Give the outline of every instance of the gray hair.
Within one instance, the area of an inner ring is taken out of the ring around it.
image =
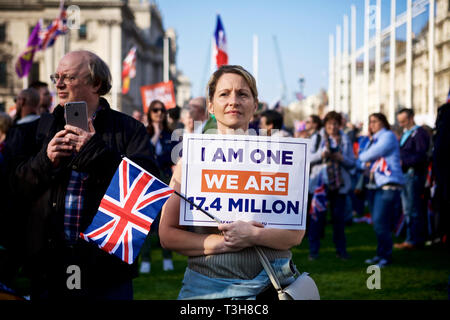
[[[107,94],[110,90],[112,86],[112,78],[110,70],[108,66],[99,56],[92,52],[85,50],[81,50],[79,51],[75,51],[71,53],[78,53],[82,54],[87,61],[87,68],[89,72],[90,83],[91,83],[95,86],[101,84],[97,92],[101,96]]]

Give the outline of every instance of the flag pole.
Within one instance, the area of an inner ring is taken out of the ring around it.
[[[257,87],[258,85],[258,37],[255,33],[253,36],[253,75],[256,81]]]
[[[202,212],[212,219],[219,223],[222,223],[222,221],[218,218],[212,214],[208,212],[185,197],[185,196],[174,190],[174,193],[194,207]]]
[[[169,38],[166,36],[164,36],[163,45],[163,82],[168,82],[169,80]]]

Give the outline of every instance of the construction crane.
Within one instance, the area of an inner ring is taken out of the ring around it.
[[[279,71],[282,84],[281,90],[280,101],[281,102],[285,103],[286,102],[287,94],[287,87],[284,72],[284,70],[281,57],[281,53],[279,48],[277,39],[276,35],[273,35],[273,39],[277,58]]]

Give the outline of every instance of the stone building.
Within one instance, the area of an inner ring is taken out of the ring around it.
[[[58,37],[54,45],[46,50],[36,53],[32,70],[27,78],[19,79],[15,73],[14,66],[18,56],[25,48],[30,32],[41,18],[45,27],[59,15],[59,0],[1,0],[0,5],[0,109],[7,109],[14,105],[14,96],[23,88],[36,79],[50,84],[50,90],[54,93],[55,89],[50,83],[49,75],[54,72],[60,59],[66,52],[79,49],[85,49],[95,52],[109,65],[113,80],[113,86],[106,98],[114,108],[129,114],[136,110],[142,110],[142,101],[139,87],[163,81],[163,45],[165,37],[169,37],[169,53],[170,69],[169,79],[174,81],[176,91],[180,73],[176,68],[176,36],[173,31],[165,30],[161,15],[156,4],[150,1],[136,0],[87,0],[65,1],[68,15],[69,31],[66,35]],[[129,93],[122,96],[121,85],[122,61],[133,46],[137,47],[136,77],[131,80]]]
[[[343,34],[338,27],[335,36],[330,34],[329,83],[329,110],[335,110],[349,114],[351,121],[355,123],[361,121],[367,126],[368,115],[374,112],[383,112],[391,123],[395,123],[395,115],[399,108],[406,107],[411,108],[415,111],[417,123],[433,126],[438,107],[445,102],[450,86],[450,2],[446,0],[406,0],[406,11],[402,13],[395,12],[396,0],[384,1],[375,1],[365,0],[365,24],[356,29],[355,22],[356,9],[352,5],[350,33],[349,28],[348,17],[344,17]],[[381,30],[381,6],[391,6],[391,23],[386,29]],[[428,14],[427,23],[415,34],[412,29],[413,18],[422,14]],[[357,49],[354,40],[356,31],[364,31],[365,35],[364,45]],[[399,39],[396,34],[402,24],[406,29],[406,39]],[[373,37],[369,37],[369,28],[375,29]],[[380,13],[369,17],[370,12]],[[370,26],[371,20],[375,24]]]

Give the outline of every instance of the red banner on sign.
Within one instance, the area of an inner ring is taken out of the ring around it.
[[[151,85],[143,86],[140,87],[142,99],[144,113],[146,114],[150,103],[154,100],[159,100],[163,102],[167,110],[175,107],[176,105],[174,90],[172,81],[167,82],[163,82]]]

